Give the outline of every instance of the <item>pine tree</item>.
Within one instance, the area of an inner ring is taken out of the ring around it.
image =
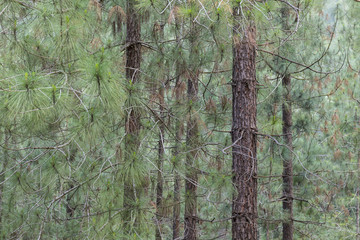
[[[284,141],[286,145],[284,149],[282,159],[283,157],[283,208],[285,219],[283,223],[283,240],[293,240],[293,233],[294,229],[293,224],[293,177],[292,156],[293,152],[292,139],[292,124],[291,93],[291,76],[285,68],[285,72],[281,74],[283,90],[282,118],[283,134]],[[284,6],[281,10],[281,14],[283,23],[283,28],[285,32],[291,31],[288,22],[290,21],[289,16],[289,8]]]
[[[197,199],[198,171],[198,152],[197,148],[199,145],[199,129],[196,108],[198,100],[198,92],[199,88],[198,79],[199,75],[198,62],[198,47],[199,49],[198,37],[199,31],[194,21],[195,15],[195,4],[191,2],[189,10],[190,11],[189,22],[189,47],[190,45],[189,65],[187,69],[188,73],[187,91],[188,117],[187,115],[186,138],[187,152],[185,166],[186,164],[185,185],[185,201],[184,224],[185,224],[184,235],[184,240],[197,240]]]
[[[175,133],[174,156],[173,166],[174,178],[174,186],[173,193],[174,197],[173,202],[173,220],[172,227],[173,231],[172,235],[172,239],[175,240],[180,238],[180,216],[181,182],[181,178],[179,172],[179,167],[181,164],[180,154],[181,138],[181,129],[183,128],[183,124],[180,119],[175,119]],[[175,82],[174,90],[175,96],[175,108],[179,109],[181,105],[182,101],[182,88],[183,84],[182,77],[182,57],[181,55],[176,59]],[[182,21],[178,15],[178,7],[179,6],[175,5],[171,12],[175,21],[175,29],[176,45],[179,49],[182,47],[181,40]],[[181,52],[182,51],[176,51]]]
[[[233,12],[234,25],[233,32],[233,73],[232,82],[233,104],[232,112],[233,116],[232,128],[231,132],[232,138],[232,155],[233,159],[232,172],[232,180],[235,190],[233,194],[232,213],[232,239],[238,240],[245,239],[257,240],[257,165],[256,136],[257,132],[256,119],[256,96],[256,87],[257,83],[256,78],[256,70],[255,66],[256,60],[256,28],[253,16],[251,14],[253,2],[247,2],[246,7],[242,6],[238,3],[234,5]],[[245,9],[244,13],[239,8]]]
[[[162,240],[162,222],[164,217],[163,214],[163,190],[164,180],[163,171],[165,147],[165,114],[165,87],[165,80],[160,80],[157,87],[158,102],[159,108],[159,116],[160,118],[159,129],[158,152],[157,169],[156,199],[156,221],[155,240]],[[165,24],[156,22],[154,25],[154,35],[156,43],[159,45],[159,41],[164,41],[164,30]],[[159,65],[165,68],[163,50],[162,46],[159,46],[161,55],[159,62]]]
[[[141,199],[142,191],[141,185],[143,176],[137,173],[141,160],[138,151],[140,140],[139,136],[141,127],[139,109],[138,111],[138,106],[134,105],[133,98],[135,98],[136,85],[138,84],[140,74],[141,54],[141,42],[140,44],[141,24],[135,5],[138,1],[128,0],[126,4],[126,67],[126,78],[129,83],[128,92],[128,103],[126,111],[125,129],[126,133],[125,142],[125,162],[127,170],[124,180],[124,193],[123,197],[124,205],[124,228],[125,234],[137,233],[137,229],[140,227],[139,216],[141,212],[139,204]]]

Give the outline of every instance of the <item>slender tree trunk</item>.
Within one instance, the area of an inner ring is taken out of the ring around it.
[[[162,224],[161,224],[163,216],[162,215],[162,207],[163,191],[163,175],[162,177],[163,171],[162,173],[163,169],[164,147],[164,127],[163,123],[160,123],[160,128],[158,144],[158,151],[157,172],[157,177],[156,198],[156,223],[157,221],[156,228],[155,240],[160,240],[162,239],[161,234],[161,228]],[[159,109],[160,111],[161,119],[164,120],[164,89],[162,85],[162,83],[159,89],[159,102],[160,106]]]
[[[4,231],[3,232],[4,226],[3,227],[4,222],[4,218],[3,197],[3,193],[5,182],[5,176],[8,160],[8,150],[6,149],[8,146],[9,131],[5,128],[4,131],[5,131],[4,138],[4,146],[5,146],[3,154],[2,168],[0,172],[0,239],[1,239],[6,236],[4,235],[5,236],[2,235]]]
[[[198,179],[196,163],[197,154],[196,147],[198,139],[198,126],[196,118],[193,114],[194,113],[190,113],[189,119],[187,122],[187,135],[186,140],[188,148],[188,153],[186,157],[186,168],[185,191],[185,218],[184,216],[185,228],[184,239],[189,240],[193,240],[197,239],[197,232],[196,228],[197,218],[197,195],[196,197]],[[194,94],[197,93],[197,80],[193,82],[194,79],[188,81],[188,89],[189,101],[197,96]],[[189,111],[193,111],[191,106]]]
[[[139,3],[135,0],[127,0],[126,13],[127,18],[126,53],[126,77],[130,85],[134,85],[138,82],[141,58],[140,32],[141,32],[140,20],[136,12],[135,4]],[[138,157],[138,149],[140,140],[139,137],[140,127],[141,129],[140,120],[140,115],[135,106],[131,105],[127,107],[125,129],[127,135],[125,138],[125,158],[126,164],[135,166],[139,160]],[[134,224],[135,230],[139,226],[138,219],[136,218],[138,209],[134,209],[134,204],[139,201],[141,191],[141,187],[135,184],[135,180],[131,174],[130,174],[124,178],[124,195],[123,199],[124,211],[124,229],[125,233],[131,234],[132,224]],[[131,86],[128,92],[130,98],[133,93],[133,89]]]
[[[184,236],[184,240],[193,240],[197,239],[197,231],[196,227],[197,223],[197,186],[198,182],[197,165],[197,148],[199,140],[199,132],[195,106],[196,106],[198,91],[198,82],[197,55],[198,57],[197,34],[195,24],[191,19],[190,34],[190,59],[189,66],[192,67],[188,69],[189,75],[187,90],[188,104],[188,112],[187,131],[186,142],[187,148],[186,163],[185,196],[185,206],[184,221],[185,225]]]
[[[174,196],[173,217],[173,240],[179,240],[180,238],[180,201],[181,197],[180,194],[181,184],[181,180],[180,176],[178,172],[178,167],[181,160],[179,158],[179,142],[181,138],[180,131],[180,126],[182,123],[178,120],[177,119],[175,126],[176,124],[176,141],[174,150],[174,154],[175,160],[173,164],[174,174]],[[180,101],[177,97],[177,105]],[[177,79],[177,82],[179,82],[179,79]]]
[[[233,8],[234,23],[235,23],[233,34],[233,75],[232,83],[233,105],[232,111],[233,115],[232,132],[231,131],[233,145],[232,152],[232,173],[233,175],[232,180],[235,191],[233,195],[232,212],[232,240],[257,240],[257,168],[256,133],[257,129],[256,124],[256,112],[257,108],[256,101],[257,94],[256,89],[256,70],[255,66],[256,54],[256,29],[254,21],[250,16],[248,19],[243,19],[239,4]],[[251,12],[251,9],[245,9],[245,12]]]
[[[173,170],[175,171],[174,180],[174,198],[173,217],[173,240],[178,240],[180,237],[180,190],[181,186],[180,175],[176,172],[176,168]]]
[[[358,186],[356,190],[356,195],[357,199],[356,201],[357,205],[356,210],[356,240],[360,240],[360,202],[360,198],[359,200],[360,192],[359,194],[360,189]],[[358,162],[357,167],[358,171],[357,176],[358,174],[358,182],[360,182],[360,149],[358,152]]]
[[[283,207],[284,218],[283,225],[283,240],[293,240],[293,233],[294,229],[293,224],[293,177],[292,154],[293,149],[292,140],[292,120],[291,97],[291,75],[286,73],[282,77],[283,94],[282,115],[283,135],[284,141],[287,147],[284,148],[283,161],[283,201],[282,199]],[[289,8],[286,6],[281,9],[281,11],[284,31],[289,31],[289,27],[288,23],[289,19]]]
[[[287,74],[282,78],[282,83],[284,90],[283,103],[282,107],[283,119],[283,129],[284,141],[287,147],[284,149],[283,160],[283,209],[285,217],[283,224],[283,240],[293,240],[293,178],[292,155],[292,148],[293,150],[292,141],[292,122],[291,99],[291,78],[289,74]]]
[[[180,198],[181,180],[180,176],[178,172],[178,168],[180,160],[179,157],[179,145],[181,137],[180,128],[181,128],[181,124],[180,120],[176,120],[175,127],[175,132],[176,130],[174,153],[175,160],[173,164],[174,178],[174,196],[173,219],[173,240],[179,239],[180,237]],[[176,76],[177,74],[175,90],[176,101],[176,105],[180,106],[181,102],[181,98],[179,92],[177,91],[180,87],[181,83],[180,74],[180,70],[179,63],[177,63]]]
[[[71,232],[71,218],[73,218],[75,213],[75,206],[72,205],[71,200],[73,196],[73,193],[69,193],[66,197],[66,211],[67,215],[65,216],[70,220],[66,222],[67,231],[70,232]],[[77,152],[77,149],[75,148],[71,148],[70,153],[68,160],[72,164],[75,160]],[[71,182],[68,187],[68,190],[73,188],[74,186],[75,185]]]
[[[155,240],[162,240],[162,231],[163,207],[163,203],[162,205],[163,197],[163,172],[164,150],[164,141],[165,125],[164,127],[165,116],[164,109],[165,111],[164,88],[164,81],[160,81],[158,85],[159,114],[161,119],[159,126],[158,154],[157,167],[157,174],[156,197],[156,221]],[[160,66],[161,68],[165,68],[164,63],[165,63],[162,43],[159,42],[159,40],[164,41],[164,28],[165,24],[162,22],[156,22],[156,29],[153,29],[154,38],[160,50],[161,57]],[[165,74],[161,76],[157,76],[160,78],[163,77],[165,80]]]
[[[174,196],[173,219],[173,240],[177,240],[180,239],[180,201],[181,197],[180,194],[181,184],[181,180],[180,176],[178,172],[178,168],[180,160],[179,157],[179,147],[181,136],[180,127],[181,129],[181,124],[180,120],[176,119],[175,127],[176,135],[174,150],[174,154],[175,160],[173,164],[174,178]],[[177,107],[181,104],[180,88],[181,84],[181,76],[180,78],[181,73],[180,58],[178,58],[176,64],[176,76],[175,95],[175,99]],[[181,48],[181,39],[180,35],[181,25],[177,16],[175,19],[176,36],[176,40],[178,48]]]

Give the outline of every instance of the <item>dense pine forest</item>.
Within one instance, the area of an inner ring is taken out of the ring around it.
[[[100,239],[211,240],[220,239],[249,240],[292,239],[360,240],[360,0],[4,0],[0,0],[0,239]]]

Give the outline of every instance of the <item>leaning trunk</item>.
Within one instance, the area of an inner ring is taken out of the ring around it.
[[[232,239],[237,240],[257,240],[257,181],[256,134],[257,130],[256,123],[256,111],[257,107],[256,102],[256,71],[255,67],[256,51],[256,29],[253,18],[243,19],[241,10],[239,5],[234,7],[233,14],[235,24],[233,34],[233,76],[232,83],[233,105],[232,111],[233,115],[232,132],[231,131],[233,145],[232,152],[232,180],[235,191],[233,195],[232,210]],[[245,12],[251,13],[251,9],[246,9]]]

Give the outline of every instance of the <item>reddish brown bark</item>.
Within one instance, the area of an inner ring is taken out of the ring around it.
[[[134,83],[138,80],[139,73],[141,60],[141,45],[140,41],[141,33],[141,28],[139,16],[137,14],[135,7],[138,1],[134,0],[127,0],[127,14],[126,12],[127,19],[127,25],[126,46],[127,44],[126,53],[126,78]]]
[[[127,3],[126,14],[127,18],[126,53],[126,77],[132,86],[138,81],[141,60],[140,27],[140,20],[137,14],[135,6],[138,2],[135,0],[128,0]],[[137,156],[139,143],[139,132],[141,127],[140,122],[140,115],[134,106],[131,105],[127,107],[125,127],[126,134],[125,141],[125,160],[129,165],[134,163],[139,160]],[[129,176],[124,179],[124,195],[123,199],[124,211],[124,230],[126,234],[131,234],[130,230],[133,220],[131,217],[138,214],[133,214],[136,209],[134,209],[134,203],[136,203],[140,196],[141,188],[135,186],[133,176]],[[129,94],[130,99],[133,92],[133,87],[129,87]],[[135,219],[134,228],[138,227],[138,219]]]
[[[256,126],[256,100],[257,96],[256,89],[256,70],[255,66],[256,52],[256,28],[252,19],[242,19],[240,9],[236,6],[233,12],[235,23],[233,37],[233,75],[232,84],[233,106],[232,112],[233,114],[232,133],[231,131],[233,145],[232,152],[232,173],[233,175],[232,180],[235,191],[233,195],[232,212],[232,240],[257,240],[257,179],[256,136],[257,127]],[[246,26],[240,26],[240,22],[246,22]]]

